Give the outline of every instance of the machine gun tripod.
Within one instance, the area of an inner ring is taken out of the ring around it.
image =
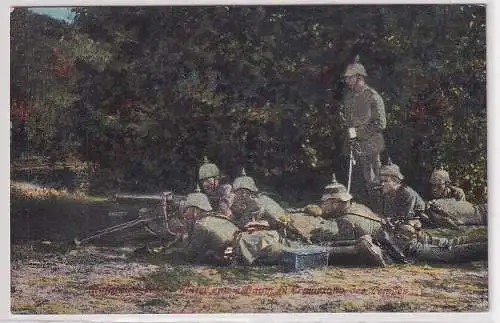
[[[139,215],[136,219],[102,229],[82,239],[75,237],[73,241],[77,247],[88,241],[113,233],[137,227],[142,227],[151,234],[160,238],[170,239],[174,238],[174,243],[180,239],[185,230],[185,227],[181,217],[185,198],[180,196],[175,196],[170,192],[165,192],[160,194],[150,195],[126,194],[117,194],[111,199],[116,202],[123,201],[141,201],[158,203],[153,207],[139,209]]]

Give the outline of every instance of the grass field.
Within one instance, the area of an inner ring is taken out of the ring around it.
[[[378,311],[389,312],[438,311],[488,311],[488,275],[486,262],[478,262],[457,266],[415,265],[396,265],[385,268],[331,267],[298,273],[283,273],[276,267],[239,267],[227,268],[173,264],[164,252],[138,254],[131,248],[117,248],[89,246],[70,251],[60,246],[39,244],[31,247],[14,245],[12,249],[11,275],[12,279],[11,310],[13,314],[153,313],[290,312],[367,312]]]
[[[103,215],[111,207],[100,197],[74,196],[68,193],[40,191],[36,188],[16,184],[11,190],[11,218],[13,237],[11,247],[11,310],[13,314],[170,313],[184,313],[311,312],[397,312],[460,311],[475,312],[488,310],[488,266],[486,261],[457,265],[395,265],[384,268],[352,267],[330,267],[298,273],[283,273],[279,267],[231,267],[193,266],[182,261],[183,255],[179,250],[167,250],[160,248],[140,248],[144,243],[122,235],[113,236],[110,243],[91,244],[75,249],[70,244],[74,234],[104,225]]]

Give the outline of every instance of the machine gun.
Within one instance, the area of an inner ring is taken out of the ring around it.
[[[143,227],[146,231],[155,236],[162,238],[179,238],[185,230],[181,215],[184,208],[185,196],[177,196],[169,191],[158,194],[116,194],[109,200],[116,203],[124,202],[143,203],[154,203],[152,207],[141,208],[138,210],[139,214],[136,219],[102,229],[82,239],[75,237],[74,242],[76,246],[80,246],[82,243],[116,232],[137,227]]]

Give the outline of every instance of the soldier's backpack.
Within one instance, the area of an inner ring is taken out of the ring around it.
[[[302,213],[294,213],[290,215],[292,221],[291,225],[304,236],[308,238],[312,243],[319,243],[334,240],[339,231],[337,224],[335,220],[330,220],[319,217],[312,216]]]
[[[264,194],[260,194],[256,197],[256,201],[259,206],[264,212],[264,219],[268,221],[271,227],[272,228],[276,228],[279,226],[279,222],[283,222],[283,217],[287,215],[286,210],[282,207],[274,200],[270,197]]]
[[[264,231],[246,232],[242,233],[237,241],[237,247],[236,251],[245,265],[251,265],[257,262],[264,264],[277,264],[278,262],[281,251],[289,245],[286,240],[281,237],[277,231],[271,230],[262,230]]]
[[[458,201],[454,199],[436,199],[428,202],[426,212],[430,219],[431,223],[437,226],[442,226],[455,229],[465,225],[487,225],[487,209],[485,205],[475,205],[467,201]]]
[[[213,251],[219,255],[223,255],[225,248],[233,245],[234,238],[237,232],[240,230],[237,225],[230,220],[221,216],[211,215],[203,218],[195,222],[191,238],[190,248],[194,250],[201,255],[208,251]]]

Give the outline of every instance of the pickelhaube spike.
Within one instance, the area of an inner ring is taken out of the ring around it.
[[[205,211],[211,211],[212,209],[210,203],[206,194],[202,193],[199,187],[199,185],[197,185],[197,186],[194,193],[192,193],[188,194],[185,203],[185,207],[197,207]]]
[[[212,177],[218,177],[220,176],[220,172],[217,166],[209,161],[206,155],[205,154],[203,163],[200,167],[198,171],[199,180],[203,180]]]
[[[348,77],[352,76],[359,75],[366,77],[367,75],[366,71],[364,67],[360,62],[359,64],[360,59],[359,54],[354,57],[354,61],[353,63],[348,65],[345,72],[344,73],[343,77]]]
[[[332,173],[332,179],[331,183],[335,183],[334,184],[338,183],[336,179],[336,177],[335,173]]]
[[[344,188],[344,185],[343,185],[336,180],[336,176],[335,173],[332,173],[332,179],[331,183],[328,184],[324,189],[328,191],[336,191],[340,189]]]
[[[405,178],[402,174],[398,165],[393,163],[390,157],[388,157],[385,165],[383,165],[380,171],[380,175],[383,175],[392,176],[402,180]]]
[[[242,188],[247,189],[253,192],[257,192],[259,191],[257,187],[253,178],[248,176],[247,175],[245,169],[246,168],[242,168],[240,176],[235,179],[233,183],[233,190],[244,189]]]

